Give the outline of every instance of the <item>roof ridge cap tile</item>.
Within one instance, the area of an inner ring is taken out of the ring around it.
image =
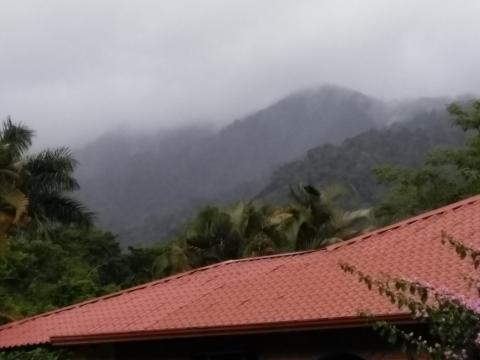
[[[307,250],[291,252],[268,255],[260,256],[255,256],[243,258],[227,260],[219,264],[226,264],[244,262],[251,262],[259,260],[264,260],[274,258],[288,257],[299,256],[315,252],[319,250],[320,249],[315,249],[317,250]]]

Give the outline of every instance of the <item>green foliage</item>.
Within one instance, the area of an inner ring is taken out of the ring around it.
[[[30,147],[32,140],[33,132],[26,127],[20,124],[16,125],[9,118],[3,122],[3,126],[0,132],[0,247],[4,246],[6,238],[14,226],[20,225],[26,217],[28,200],[20,188],[22,180],[22,154]]]
[[[72,191],[78,190],[79,186],[74,178],[73,173],[76,163],[68,149],[64,148],[43,151],[35,155],[25,155],[32,143],[33,131],[20,124],[15,124],[8,118],[3,124],[3,128],[0,132],[0,240],[4,243],[6,236],[17,226],[30,222],[30,228],[24,231],[46,232],[52,227],[64,225],[92,226],[93,214],[85,209],[83,205],[69,195]]]
[[[64,241],[69,237],[68,230],[46,239],[39,240],[23,239],[17,239],[11,242],[11,246],[5,257],[0,259],[0,295],[3,300],[3,304],[8,306],[8,312],[16,317],[20,317],[50,310],[89,298],[103,293],[99,272],[91,266],[96,262],[86,257],[86,249],[77,242],[68,243]],[[65,233],[66,237],[62,237]]]
[[[300,185],[291,189],[292,202],[285,206],[272,206],[262,205],[252,202],[240,202],[226,209],[210,206],[203,209],[188,223],[183,231],[163,251],[155,263],[156,274],[160,276],[168,275],[230,259],[254,256],[270,255],[278,253],[318,248],[354,235],[367,228],[371,221],[369,209],[346,213],[335,206],[335,200],[345,192],[342,187],[332,187],[321,192],[311,185]]]
[[[33,225],[38,227],[46,223],[50,225],[55,224],[62,224],[64,225],[73,224],[87,227],[92,225],[93,217],[93,213],[89,212],[84,206],[75,199],[67,195],[68,194],[79,189],[79,185],[73,175],[76,164],[76,160],[72,157],[70,150],[66,148],[60,148],[52,150],[45,150],[37,154],[26,157],[23,169],[24,173],[24,177],[22,189],[29,199],[29,211],[33,219]]]
[[[285,238],[271,221],[270,217],[273,213],[271,208],[257,205],[251,202],[247,203],[241,202],[226,210],[211,206],[205,208],[200,211],[177,237],[172,243],[167,246],[163,253],[158,259],[156,265],[157,274],[169,275],[180,271],[207,265],[229,259],[236,259],[244,256],[263,255],[274,253],[280,250]]]
[[[22,125],[17,125],[7,118],[0,133],[0,245],[8,249],[0,258],[0,324],[30,315],[64,306],[153,279],[154,263],[162,250],[158,248],[144,249],[130,248],[123,252],[115,237],[109,233],[93,228],[93,214],[70,195],[80,188],[73,174],[77,162],[67,148],[48,150],[32,155],[25,155],[32,142],[33,131]],[[24,221],[21,228],[15,226],[26,218],[30,220],[28,226]],[[10,235],[10,241],[5,241],[6,234]]]
[[[121,261],[127,270],[126,277],[119,282],[119,286],[126,288],[151,281],[165,275],[164,273],[156,270],[156,264],[157,260],[164,252],[166,248],[162,246],[152,246],[150,247],[142,248],[130,247],[122,254]]]
[[[4,257],[0,257],[0,312],[4,313],[4,322],[68,305],[148,281],[153,280],[153,263],[160,252],[156,249],[130,249],[123,253],[113,234],[93,229],[64,228],[56,228],[48,238],[37,239],[24,237],[14,239]]]
[[[419,168],[403,168],[391,166],[378,167],[375,172],[380,182],[394,187],[389,194],[376,209],[375,213],[382,223],[387,223],[456,201],[462,198],[480,192],[480,101],[476,101],[465,110],[457,104],[450,105],[448,109],[454,119],[454,123],[465,131],[469,138],[467,145],[461,148],[431,151],[423,166]]]
[[[390,223],[446,204],[454,202],[460,198],[462,194],[459,175],[455,170],[447,166],[437,167],[428,164],[420,168],[411,169],[386,166],[376,168],[375,173],[380,183],[392,185],[394,186],[390,193],[386,197],[375,209],[375,215],[382,224]]]
[[[64,350],[55,350],[48,348],[36,348],[32,350],[16,350],[0,352],[0,360],[67,360],[72,358],[68,352]]]
[[[282,230],[285,230],[292,235],[296,250],[315,249],[353,236],[366,229],[372,222],[369,209],[363,209],[355,211],[344,211],[337,206],[339,199],[349,194],[344,187],[338,185],[327,187],[321,191],[310,185],[300,185],[295,187],[290,187],[290,195],[294,203],[287,207],[287,212],[291,215],[282,225]]]

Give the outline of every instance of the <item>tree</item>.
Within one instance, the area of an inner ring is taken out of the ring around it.
[[[28,200],[25,194],[20,190],[20,186],[22,179],[22,156],[28,149],[32,141],[33,132],[26,127],[20,124],[16,125],[9,118],[3,122],[3,126],[0,132],[0,245],[4,245],[6,237],[13,227],[19,224],[26,219]]]
[[[241,243],[242,239],[241,232],[243,212],[243,207],[238,206],[233,208],[232,211],[222,209],[212,206],[207,206],[199,211],[196,215],[167,247],[163,252],[156,263],[156,273],[162,273],[166,275],[194,268],[211,264],[225,260],[240,257],[241,253]]]
[[[210,206],[200,210],[179,235],[166,247],[155,263],[155,274],[164,276],[230,259],[236,259],[244,257],[269,255],[292,251],[317,248],[359,233],[370,223],[370,211],[366,209],[349,212],[342,211],[334,205],[335,199],[344,192],[342,187],[332,187],[321,194],[314,186],[299,186],[292,189],[292,198],[296,201],[286,206],[261,205],[254,202],[240,202],[226,209]]]
[[[178,272],[226,260],[252,256],[268,255],[284,251],[290,251],[290,247],[286,240],[286,236],[279,228],[274,216],[276,210],[272,207],[258,205],[252,202],[240,202],[226,209],[210,206],[200,210],[197,214],[165,249],[157,261],[155,266],[157,274],[169,275]]]
[[[29,200],[29,209],[32,219],[32,226],[37,229],[54,225],[75,225],[85,227],[90,227],[93,223],[93,213],[89,211],[78,201],[67,194],[79,190],[79,185],[73,175],[74,170],[77,163],[68,148],[64,147],[52,150],[45,150],[37,154],[26,157],[23,169],[24,176],[21,188],[27,196]]]
[[[448,111],[454,119],[454,124],[464,130],[468,137],[468,142],[466,146],[456,149],[437,150],[430,152],[424,164],[419,168],[404,168],[392,166],[382,166],[375,169],[378,180],[382,183],[392,186],[391,190],[375,211],[375,215],[383,224],[388,223],[434,208],[457,201],[463,198],[480,192],[480,101],[474,101],[471,105],[462,107],[457,104],[453,104],[448,107]]]
[[[235,218],[239,219],[235,221],[242,237],[242,247],[240,251],[241,257],[264,256],[284,252],[292,251],[292,244],[289,240],[287,235],[280,226],[284,218],[282,208],[268,205],[258,205],[252,202],[246,203],[239,203],[232,213],[239,213]]]
[[[91,226],[93,221],[93,213],[89,212],[83,205],[68,195],[79,188],[73,174],[76,163],[67,147],[51,150],[45,150],[35,155],[25,155],[32,143],[33,131],[21,124],[14,124],[9,118],[3,122],[3,127],[0,133],[0,243],[5,244],[6,237],[16,225],[24,225],[31,221],[30,231],[45,232],[53,226],[64,225]]]
[[[370,209],[364,209],[353,211],[344,211],[335,204],[339,197],[346,195],[345,187],[339,186],[331,186],[322,191],[310,185],[299,185],[296,187],[291,187],[290,192],[291,198],[295,201],[284,211],[284,218],[280,225],[281,229],[286,233],[291,242],[294,242],[294,250],[301,250],[318,248],[356,235],[370,225],[371,221],[370,213]]]

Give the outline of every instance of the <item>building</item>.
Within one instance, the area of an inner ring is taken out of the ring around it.
[[[339,263],[347,262],[372,275],[385,273],[399,277],[423,280],[438,286],[446,286],[458,292],[467,292],[463,278],[471,269],[468,262],[459,260],[455,252],[441,241],[442,231],[474,247],[480,247],[480,196],[476,196],[320,250],[228,261],[187,272],[51,312],[8,324],[0,328],[0,349],[50,344],[67,347],[74,351],[80,359],[196,359],[200,360],[373,359],[405,359],[398,349],[387,346],[384,340],[370,329],[361,311],[368,311],[372,316],[406,326],[417,326],[408,315],[340,269]]]

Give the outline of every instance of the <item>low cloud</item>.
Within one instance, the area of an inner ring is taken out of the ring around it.
[[[357,89],[373,96],[392,98],[480,93],[480,52],[478,48],[480,1],[415,1],[293,0],[193,1],[116,0],[88,1],[21,0],[3,3],[0,15],[0,117],[10,116],[37,129],[40,145],[77,144],[86,142],[111,128],[122,126],[137,129],[171,127],[181,123],[200,121],[222,124],[268,104],[293,91],[323,83],[333,83]]]

